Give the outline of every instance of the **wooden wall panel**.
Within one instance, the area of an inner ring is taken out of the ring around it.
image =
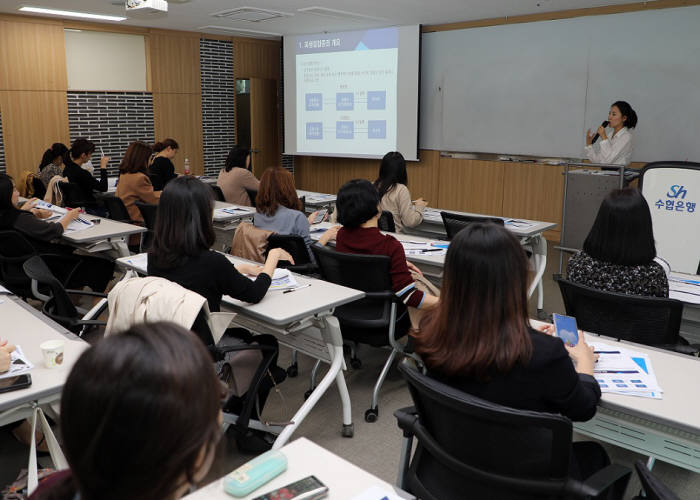
[[[4,20],[0,20],[0,90],[49,90],[66,91],[67,85],[64,33],[63,26],[43,23],[20,22]]]
[[[176,34],[153,32],[149,36],[147,46],[149,55],[151,87],[153,92],[201,94],[200,57],[200,51],[199,36],[182,32]]]
[[[336,193],[343,184],[351,179],[362,178],[374,181],[378,175],[380,160],[297,156],[295,160],[295,184],[300,189],[330,193]],[[439,151],[420,150],[420,162],[407,162],[408,184],[413,199],[422,197],[433,203],[438,199],[438,173]]]
[[[245,39],[237,39],[234,40],[234,72],[235,78],[250,78],[254,77],[270,79],[279,81],[281,78],[281,42],[261,40]]]
[[[16,177],[24,170],[36,171],[44,151],[54,142],[69,143],[69,133],[66,91],[0,91],[0,108],[2,112],[3,130],[3,138],[6,158],[7,174]]]
[[[179,143],[179,151],[174,160],[175,168],[178,173],[184,173],[184,161],[185,157],[189,158],[192,174],[200,175],[204,173],[203,156],[202,120],[201,103],[201,94],[163,93],[153,93],[154,125],[156,140],[160,140],[171,137]]]
[[[457,159],[441,157],[439,164],[439,193],[437,203],[433,204],[434,207],[498,216],[502,215],[503,185],[504,168],[502,163],[498,162],[462,159]]]
[[[503,189],[503,215],[557,223],[558,227],[554,230],[545,233],[546,238],[558,241],[560,233],[562,213],[564,182],[564,167],[548,165],[515,163],[503,165],[505,170]]]

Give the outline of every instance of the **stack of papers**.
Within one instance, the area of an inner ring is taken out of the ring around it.
[[[45,209],[51,211],[54,215],[44,220],[54,222],[58,221],[61,217],[67,213],[67,209],[49,203],[42,200],[38,200],[35,205],[35,208]],[[83,216],[79,216],[78,218],[71,222],[64,232],[65,233],[78,231],[90,228],[95,224],[89,220],[88,220]]]
[[[423,219],[427,221],[434,222],[442,223],[442,217],[440,211],[435,209],[430,208],[426,208],[423,212]]]
[[[336,195],[330,194],[324,194],[319,193],[315,194],[307,194],[305,197],[307,203],[328,203],[333,202],[337,199]]]
[[[613,393],[657,399],[662,399],[663,391],[658,383],[649,358],[646,354],[607,344],[593,342],[589,342],[599,357],[594,369],[594,375],[600,386],[602,393]]]
[[[506,219],[505,222],[505,226],[516,228],[525,229],[527,229],[535,226],[535,224],[533,223],[521,220],[511,219]]]
[[[230,219],[234,216],[249,215],[253,213],[253,209],[242,208],[236,207],[227,207],[223,208],[218,208],[214,210],[213,221],[223,220]]]
[[[9,371],[0,374],[0,379],[10,378],[24,374],[30,371],[34,366],[24,354],[20,346],[17,345],[11,355],[11,361]]]
[[[669,279],[669,297],[675,299],[694,304],[700,304],[700,281],[696,275],[686,275],[678,273],[672,273]]]
[[[404,248],[405,255],[445,256],[449,243],[437,241],[431,242],[411,241],[408,240],[400,242]]]
[[[285,290],[297,288],[299,285],[294,276],[289,270],[279,268],[274,271],[271,284],[268,290]],[[254,280],[257,278],[254,276],[248,276],[249,279]]]

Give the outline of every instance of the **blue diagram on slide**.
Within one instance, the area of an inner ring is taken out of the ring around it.
[[[297,151],[315,153],[381,155],[396,149],[397,111],[398,41],[399,33],[397,27],[332,34],[306,35],[296,37],[296,67]]]

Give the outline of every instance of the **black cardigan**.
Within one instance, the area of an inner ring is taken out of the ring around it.
[[[149,176],[153,185],[154,190],[157,191],[163,190],[167,183],[171,180],[177,177],[173,163],[168,158],[162,157],[156,157],[149,168]]]
[[[585,421],[594,417],[601,394],[597,381],[589,375],[577,373],[561,339],[530,329],[533,349],[531,359],[524,365],[518,363],[507,373],[492,373],[489,381],[479,381],[471,378],[461,377],[446,378],[431,371],[430,375],[447,384],[479,398],[498,404],[518,409],[561,414],[574,421]]]
[[[108,184],[107,169],[99,168],[100,174],[100,180],[95,179],[91,173],[69,159],[65,165],[63,175],[68,178],[69,182],[76,184],[80,187],[83,201],[95,203],[96,201],[92,191],[106,192],[108,188]]]

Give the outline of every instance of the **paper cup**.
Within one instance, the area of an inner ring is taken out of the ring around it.
[[[51,340],[43,343],[40,346],[43,355],[45,366],[48,368],[53,368],[62,365],[64,356],[64,340]]]

